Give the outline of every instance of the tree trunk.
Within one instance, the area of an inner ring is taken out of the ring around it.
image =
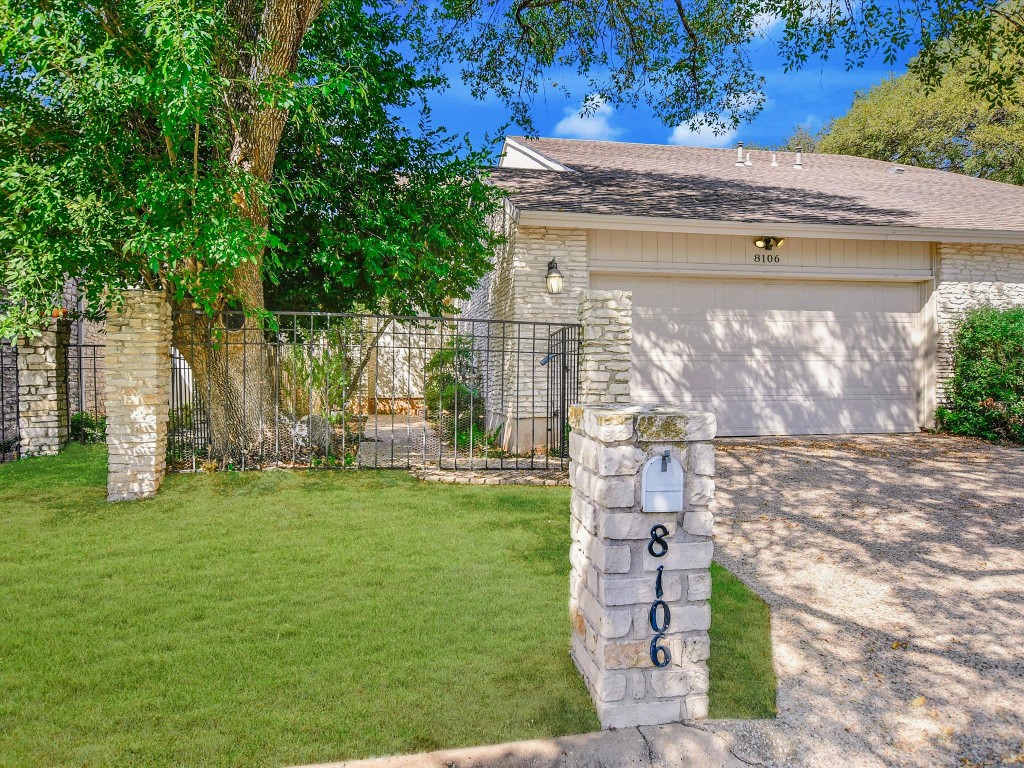
[[[278,403],[270,349],[264,342],[264,331],[258,319],[247,315],[240,328],[225,328],[204,318],[184,313],[177,316],[176,337],[179,351],[192,369],[195,390],[209,414],[211,450],[214,456],[255,455],[276,452],[281,447],[277,421]],[[236,84],[228,96],[233,130],[230,162],[265,183],[270,183],[280,141],[288,116],[286,110],[259,103],[253,91],[258,84],[281,80],[295,74],[301,42],[322,6],[321,0],[266,0],[265,4],[247,0],[229,0],[227,10],[239,36],[236,58],[221,64],[222,74]],[[263,251],[259,247],[234,271],[228,296],[247,310],[265,308],[262,267]],[[261,201],[242,189],[234,197],[240,213],[262,231],[268,227],[268,211]]]

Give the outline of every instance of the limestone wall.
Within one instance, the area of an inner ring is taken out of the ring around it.
[[[22,338],[18,342],[18,395],[20,450],[22,456],[55,455],[67,444],[69,431],[67,403],[66,348],[70,335],[70,323],[63,319],[50,320],[39,336]]]
[[[171,376],[171,344],[172,330],[170,305],[161,291],[132,290],[123,292],[123,306],[110,312],[107,320],[106,379],[106,396],[108,463],[108,501],[115,501],[145,498],[155,495],[165,475]]]
[[[707,717],[709,701],[710,606],[713,514],[708,510],[714,495],[714,415],[654,406],[574,406],[570,412],[570,434],[571,532],[570,616],[572,628],[571,654],[592,695],[603,728],[617,728],[665,723]],[[683,498],[676,511],[657,512],[643,511],[641,473],[647,459],[654,458],[656,472],[665,449],[679,465],[683,479]]]
[[[579,308],[579,319],[581,324],[580,401],[585,404],[628,404],[630,400],[632,322],[632,297],[629,291],[590,290],[583,293]]]
[[[1024,245],[939,243],[936,250],[938,262],[936,272],[935,306],[938,331],[936,368],[938,385],[938,399],[942,402],[944,385],[952,375],[952,343],[957,324],[966,311],[981,305],[991,305],[999,307],[1024,306]]]

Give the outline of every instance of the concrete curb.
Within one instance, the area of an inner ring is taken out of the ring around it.
[[[688,725],[674,724],[598,732],[586,734],[418,754],[329,763],[305,768],[744,768],[750,764],[738,759],[730,752],[726,741],[714,734]]]

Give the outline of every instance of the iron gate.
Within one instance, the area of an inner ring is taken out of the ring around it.
[[[548,365],[548,387],[550,408],[547,429],[549,455],[567,459],[569,455],[569,438],[568,407],[578,400],[579,326],[566,326],[553,331],[549,336],[548,353],[542,364]]]
[[[175,313],[171,413],[168,444],[169,466],[179,470],[226,468],[244,470],[275,466],[339,468],[554,469],[567,467],[568,455],[564,424],[567,404],[576,398],[578,325],[459,318],[278,312],[268,328],[237,313],[221,313],[211,318],[197,313]]]

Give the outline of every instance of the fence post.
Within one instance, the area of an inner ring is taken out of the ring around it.
[[[588,290],[583,292],[579,308],[579,320],[581,325],[580,402],[584,404],[628,404],[630,400],[632,317],[632,292],[622,291]]]
[[[668,723],[707,717],[709,684],[708,672],[713,518],[709,509],[713,496],[715,415],[662,406],[578,405],[570,408],[571,535],[570,615],[572,628],[571,654],[590,691],[604,729]]]
[[[24,337],[18,340],[18,397],[20,452],[22,456],[56,455],[67,444],[69,435],[67,392],[66,352],[70,334],[70,322],[63,318],[56,318],[47,322],[40,335],[34,338]]]
[[[131,500],[155,496],[165,474],[171,378],[171,310],[163,291],[129,290],[122,292],[123,304],[109,313],[107,321],[106,372],[106,399],[108,462],[108,501]]]

